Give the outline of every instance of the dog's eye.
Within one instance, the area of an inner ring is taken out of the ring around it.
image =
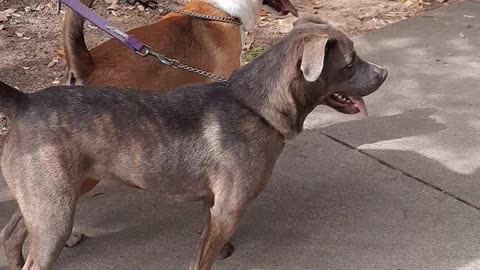
[[[352,56],[352,59],[348,65],[347,64],[345,68],[349,69],[353,68],[353,67],[355,64],[357,59],[356,54]]]

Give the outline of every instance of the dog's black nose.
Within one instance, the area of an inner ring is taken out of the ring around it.
[[[379,72],[377,73],[379,77],[381,80],[385,80],[386,79],[388,75],[388,71],[384,68],[380,68]]]

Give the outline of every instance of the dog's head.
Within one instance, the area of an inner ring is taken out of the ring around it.
[[[333,28],[320,18],[308,16],[309,17],[303,17],[294,23],[295,27],[291,34],[293,35],[299,45],[300,51],[299,69],[303,76],[308,91],[320,91],[320,93],[316,93],[319,97],[318,104],[324,104],[340,112],[348,114],[354,114],[362,111],[366,113],[367,109],[362,97],[369,95],[378,89],[384,82],[388,74],[387,70],[375,64],[363,60],[355,51],[353,42],[345,35],[341,32]]]

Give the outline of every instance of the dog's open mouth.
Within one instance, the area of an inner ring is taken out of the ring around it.
[[[282,15],[286,15],[291,12],[294,16],[298,17],[298,12],[291,2],[288,0],[263,0],[263,5],[267,5]]]
[[[324,103],[330,107],[340,112],[347,114],[355,114],[361,112],[366,116],[368,116],[367,107],[364,101],[361,97],[357,97],[347,96],[337,93],[333,93],[328,96],[324,99]]]

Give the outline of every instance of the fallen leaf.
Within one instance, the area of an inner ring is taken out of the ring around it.
[[[61,57],[55,56],[47,66],[48,68],[52,68],[53,67],[59,62],[60,58]]]
[[[24,34],[21,32],[15,32],[15,35],[18,37],[24,37]]]
[[[107,10],[117,10],[119,7],[119,5],[115,3],[112,3],[111,5],[107,7]]]
[[[144,11],[145,9],[143,5],[138,5],[137,7],[140,11]]]
[[[56,54],[60,57],[64,57],[65,55],[65,53],[63,49],[58,49],[57,51],[56,49]]]
[[[8,21],[8,17],[6,13],[2,12],[0,12],[0,22],[4,22]]]
[[[53,80],[52,84],[59,84],[60,82],[59,78],[57,77],[55,77],[54,82]]]
[[[29,6],[28,6],[24,8],[25,12],[29,12],[33,9]]]
[[[465,37],[464,33],[460,32],[459,35],[461,38],[465,38]]]
[[[470,15],[464,15],[465,18],[470,18],[468,19],[473,18],[476,16]]]
[[[24,40],[31,40],[33,38],[29,37],[23,37]]]
[[[118,13],[117,12],[112,10],[111,13],[113,16],[118,17]]]
[[[254,35],[249,33],[246,37],[246,41],[243,49],[246,51],[248,51],[251,47],[252,45],[255,41],[255,37]]]
[[[25,66],[21,68],[25,69],[23,70],[27,70],[31,69],[31,67]]]
[[[2,12],[8,15],[13,13],[17,10],[16,9],[10,8],[8,9],[7,9],[3,11]]]
[[[5,28],[6,27],[2,24],[0,24],[0,31],[4,30]]]

